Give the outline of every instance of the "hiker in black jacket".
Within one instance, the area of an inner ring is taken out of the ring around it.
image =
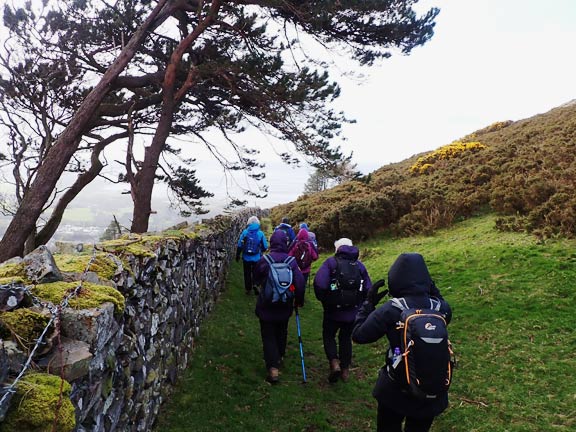
[[[444,411],[448,405],[448,391],[444,392],[433,399],[418,399],[409,392],[406,382],[391,366],[391,362],[387,360],[387,365],[381,369],[372,395],[378,400],[377,432],[401,432],[404,419],[406,432],[428,432],[435,417]],[[440,310],[448,324],[451,318],[451,308],[443,298],[431,278],[423,257],[416,253],[404,253],[399,256],[388,272],[388,281],[390,296],[397,298],[404,298],[411,308],[429,308],[431,297],[440,300]],[[385,335],[390,345],[389,354],[393,347],[400,347],[401,332],[397,327],[400,320],[401,311],[390,300],[377,309],[374,308],[384,296],[385,292],[378,293],[378,288],[384,286],[384,281],[380,280],[374,283],[357,315],[351,339],[358,344],[373,343]]]

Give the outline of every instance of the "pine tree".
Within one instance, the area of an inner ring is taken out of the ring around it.
[[[37,72],[36,65],[59,64],[59,71],[74,72],[67,96],[57,100],[57,106],[67,107],[68,119],[54,137],[22,199],[18,210],[0,243],[0,261],[22,253],[25,239],[32,233],[63,172],[91,137],[126,133],[128,141],[122,181],[128,182],[135,207],[131,231],[140,232],[147,230],[151,209],[152,191],[156,180],[178,185],[178,169],[170,160],[161,168],[164,155],[178,156],[179,151],[168,138],[176,135],[193,136],[210,150],[226,169],[245,171],[256,180],[264,179],[255,149],[245,148],[234,141],[233,136],[251,125],[268,134],[292,144],[294,151],[280,154],[285,162],[297,162],[300,157],[318,168],[329,167],[346,158],[332,143],[348,118],[329,108],[329,103],[339,96],[339,88],[326,71],[322,56],[313,56],[318,47],[347,56],[363,65],[370,65],[391,55],[392,50],[408,53],[432,37],[437,8],[419,16],[412,10],[416,0],[394,2],[370,0],[311,1],[241,0],[182,1],[164,0],[145,2],[122,0],[111,6],[98,2],[85,0],[76,2],[54,2],[44,17],[27,2],[18,9],[5,5],[4,22],[12,33],[26,42],[31,20],[44,19],[42,45],[29,44],[37,59],[46,58],[46,62],[29,60],[23,70],[32,78]],[[143,160],[137,161],[133,145],[138,136],[146,138],[147,145]],[[231,146],[235,159],[224,157],[223,145]],[[222,139],[211,139],[212,131],[220,131]],[[93,140],[86,150],[91,151],[99,142]],[[191,180],[191,191],[198,191]],[[307,50],[314,42],[316,48]]]

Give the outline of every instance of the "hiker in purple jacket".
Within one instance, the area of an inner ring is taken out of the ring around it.
[[[255,312],[260,321],[260,325],[264,358],[268,374],[266,380],[271,383],[276,383],[279,379],[279,369],[281,361],[285,353],[287,341],[287,334],[289,319],[293,312],[293,302],[268,304],[260,294],[257,300]],[[282,230],[276,230],[270,238],[270,250],[269,254],[275,262],[282,262],[288,257],[287,234]],[[305,289],[304,278],[295,260],[292,260],[291,266],[293,273],[293,283],[295,290],[294,303],[300,308],[304,303]],[[262,257],[254,269],[254,280],[261,288],[261,293],[268,277],[269,263]]]
[[[348,381],[352,355],[352,342],[351,337],[354,321],[359,308],[372,284],[366,268],[363,263],[359,261],[359,250],[353,245],[351,239],[341,238],[334,243],[336,251],[335,255],[329,258],[321,265],[314,278],[314,288],[317,299],[321,301],[324,309],[323,324],[323,341],[325,353],[330,365],[329,382],[334,383],[340,378],[344,381]],[[348,274],[347,280],[354,281],[345,290],[342,282],[344,272]],[[338,335],[338,345],[336,341],[336,335]]]

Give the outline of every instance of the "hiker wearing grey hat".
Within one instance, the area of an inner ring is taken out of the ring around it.
[[[341,238],[335,242],[335,255],[326,259],[317,272],[314,279],[314,289],[317,299],[321,301],[324,309],[323,324],[323,340],[325,353],[329,362],[330,372],[328,377],[329,383],[335,383],[340,378],[344,381],[348,381],[352,355],[352,342],[351,338],[353,326],[359,306],[364,300],[368,291],[372,285],[369,275],[363,263],[359,261],[359,251],[348,238]],[[335,340],[338,335],[338,344]]]

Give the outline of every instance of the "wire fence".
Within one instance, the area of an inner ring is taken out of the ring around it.
[[[50,311],[50,319],[37,339],[35,345],[30,351],[26,361],[19,373],[10,385],[1,389],[2,396],[0,399],[0,422],[3,421],[10,405],[10,401],[15,392],[19,382],[31,366],[35,355],[39,348],[46,343],[44,340],[54,322],[60,323],[61,311],[69,306],[70,300],[78,296],[82,289],[90,269],[96,258],[96,245],[93,245],[93,250],[92,255],[85,268],[75,289],[68,293],[64,299],[56,306],[41,300],[36,297],[28,290],[27,291],[30,296]],[[62,349],[60,339],[58,337],[58,347],[61,353]],[[54,421],[53,431],[57,424],[57,414]],[[63,387],[61,385],[60,394],[60,400],[62,397],[62,391]],[[14,283],[10,284],[13,288]]]

